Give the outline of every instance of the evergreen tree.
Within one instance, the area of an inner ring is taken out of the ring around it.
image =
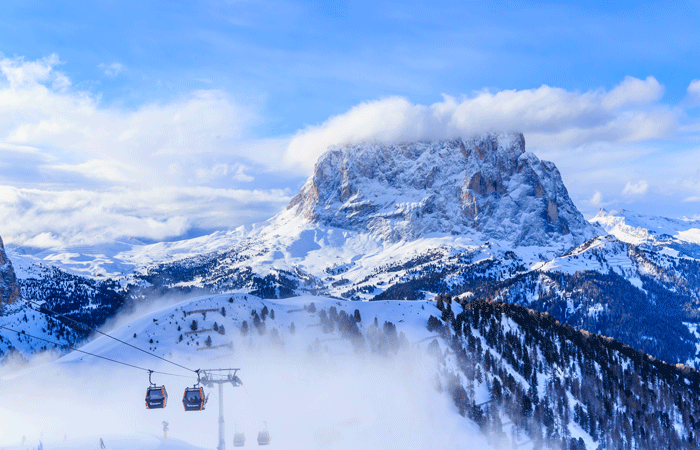
[[[354,319],[355,323],[360,323],[361,321],[361,317],[359,309],[355,309],[354,314]]]

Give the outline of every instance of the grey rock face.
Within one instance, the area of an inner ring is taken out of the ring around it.
[[[603,232],[597,226],[589,224],[573,204],[554,163],[539,160],[534,154],[525,151],[524,136],[519,133],[480,135],[469,139],[393,144],[363,144],[332,148],[319,159],[312,176],[288,206],[297,215],[324,225],[368,232],[390,240],[414,239],[432,233],[473,234],[485,239],[502,239],[517,245],[543,245],[556,244],[577,245]]]
[[[4,245],[0,236],[0,304],[11,303],[19,297],[19,293],[20,291],[12,265],[4,250]]]

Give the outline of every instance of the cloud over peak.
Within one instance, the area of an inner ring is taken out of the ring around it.
[[[408,141],[464,137],[485,132],[516,130],[524,132],[529,143],[535,146],[571,146],[597,142],[630,142],[667,136],[676,126],[677,118],[667,107],[658,103],[664,92],[664,87],[652,76],[643,79],[627,77],[611,90],[598,89],[582,93],[544,85],[536,89],[491,91],[485,90],[460,99],[445,94],[442,101],[427,105],[414,104],[404,97],[391,97],[359,104],[345,113],[330,118],[324,123],[301,130],[291,140],[284,158],[287,163],[310,169],[315,161],[329,146],[364,141]]]

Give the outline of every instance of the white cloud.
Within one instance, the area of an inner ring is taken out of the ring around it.
[[[647,104],[658,100],[664,95],[664,87],[660,85],[654,77],[650,76],[643,80],[627,76],[622,82],[604,96],[602,104],[606,109],[614,109],[636,104]]]
[[[102,69],[105,74],[109,77],[115,77],[119,74],[125,70],[125,66],[117,62],[112,63],[108,65],[109,64],[102,63],[98,65],[98,68]]]
[[[232,179],[242,182],[250,182],[254,181],[254,177],[245,172],[250,169],[242,165],[238,165],[233,168],[233,172]]]
[[[197,90],[167,103],[149,103],[132,110],[102,105],[99,96],[86,92],[69,91],[70,80],[55,68],[60,62],[56,54],[30,63],[21,58],[0,58],[0,147],[29,148],[47,157],[42,170],[76,174],[98,181],[155,185],[192,182],[193,172],[218,160],[223,164],[235,164],[240,157],[268,163],[270,156],[261,151],[249,155],[236,150],[242,142],[246,128],[256,116],[255,112],[237,104],[224,92],[217,90]],[[178,165],[193,169],[179,172],[167,170]],[[212,178],[200,177],[201,182]]]
[[[687,89],[688,94],[695,96],[700,97],[700,79],[696,80],[692,80]]]
[[[622,192],[623,195],[633,196],[637,196],[642,195],[646,193],[648,189],[648,184],[646,180],[640,180],[639,182],[635,183],[628,181]]]
[[[644,80],[628,77],[608,93],[602,89],[580,93],[544,85],[536,89],[522,90],[504,90],[495,93],[484,91],[460,100],[445,95],[441,102],[430,105],[414,104],[402,97],[394,97],[362,103],[320,125],[307,127],[291,139],[284,160],[291,165],[299,165],[309,170],[318,158],[329,146],[369,140],[378,141],[403,141],[427,139],[446,139],[491,131],[516,130],[524,132],[529,144],[535,147],[572,147],[595,142],[620,143],[634,142],[668,136],[677,127],[677,113],[657,102],[663,94],[663,88],[653,76]]]
[[[236,104],[227,93],[216,90],[197,90],[168,102],[154,102],[132,109],[103,105],[99,95],[70,89],[71,81],[57,69],[60,62],[56,54],[36,61],[0,57],[0,220],[2,236],[9,242],[42,245],[83,241],[107,241],[123,236],[163,239],[181,235],[191,229],[229,228],[243,223],[267,219],[289,202],[289,192],[276,189],[232,189],[237,183],[254,181],[249,168],[243,161],[269,168],[284,149],[276,140],[254,141],[245,137],[246,127],[257,117],[253,109]],[[104,69],[119,71],[124,67],[112,65]]]
[[[130,109],[104,104],[98,94],[76,90],[69,78],[58,70],[61,62],[56,54],[34,61],[0,57],[0,234],[10,242],[58,243],[85,240],[107,240],[126,235],[162,239],[177,236],[192,228],[225,228],[270,217],[288,201],[290,192],[265,188],[265,182],[279,186],[279,173],[302,171],[306,174],[329,145],[369,140],[392,141],[450,138],[488,131],[515,130],[524,131],[529,148],[556,161],[574,198],[589,198],[593,178],[598,192],[583,205],[602,206],[605,199],[619,192],[619,168],[650,148],[644,146],[646,140],[666,137],[683,128],[677,125],[683,110],[660,104],[664,89],[655,78],[626,78],[612,90],[596,89],[582,93],[549,86],[526,90],[482,91],[461,99],[448,96],[430,105],[415,104],[400,96],[365,102],[316,126],[310,126],[291,136],[257,139],[246,135],[246,131],[258,118],[255,106],[240,106],[228,93],[215,89],[193,91],[167,102],[153,102]],[[626,185],[624,195],[639,195],[648,188],[639,182]],[[637,169],[637,175],[659,187],[659,177]],[[680,194],[680,188],[673,193],[678,199],[697,195],[698,189]],[[700,81],[694,80],[688,87],[689,95],[700,91]],[[100,68],[116,75],[125,67],[108,65]],[[250,182],[250,189],[231,189]],[[570,184],[566,175],[579,182]]]
[[[206,187],[114,188],[104,191],[93,191],[81,189],[65,189],[60,191],[0,186],[0,221],[2,225],[2,236],[6,243],[38,246],[87,245],[128,237],[138,237],[159,240],[180,236],[192,228],[205,229],[226,229],[242,218],[252,221],[260,221],[269,217],[270,211],[278,210],[288,203],[291,197],[286,190],[264,190],[218,189]]]
[[[209,168],[201,168],[196,170],[196,174],[197,178],[201,181],[209,181],[216,178],[220,178],[227,175],[229,172],[229,166],[226,164],[216,164]]]
[[[603,205],[602,196],[601,192],[599,191],[595,191],[595,192],[589,201],[590,204],[595,207],[599,207]]]
[[[35,61],[26,62],[23,58],[0,58],[0,72],[9,84],[9,87],[13,89],[21,89],[22,87],[35,85],[39,83],[51,81],[56,82],[60,85],[64,85],[66,79],[65,75],[55,71],[54,67],[61,63],[56,53],[49,56]]]

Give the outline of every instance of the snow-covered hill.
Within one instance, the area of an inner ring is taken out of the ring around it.
[[[397,301],[351,302],[315,296],[268,300],[240,292],[198,297],[156,307],[115,322],[109,334],[179,365],[169,364],[102,335],[79,349],[109,360],[78,352],[3,376],[0,391],[4,406],[0,407],[0,421],[7,431],[0,436],[0,446],[17,445],[24,435],[32,447],[41,439],[46,448],[94,448],[102,436],[109,448],[214,448],[217,442],[218,408],[222,401],[228,446],[235,430],[245,432],[250,446],[265,421],[272,436],[271,449],[349,449],[364,448],[441,449],[480,448],[573,448],[592,449],[624,443],[635,448],[693,448],[694,418],[699,416],[700,373],[691,369],[667,365],[611,340],[563,326],[550,317],[510,305],[439,297],[438,301]],[[222,398],[216,389],[207,388],[210,397],[204,412],[183,412],[180,393],[197,381],[191,370],[237,368],[244,387],[225,386]],[[146,410],[143,399],[149,376],[144,369],[155,370],[153,382],[165,385],[170,397],[164,410]],[[168,441],[160,439],[163,420],[169,423]]]

